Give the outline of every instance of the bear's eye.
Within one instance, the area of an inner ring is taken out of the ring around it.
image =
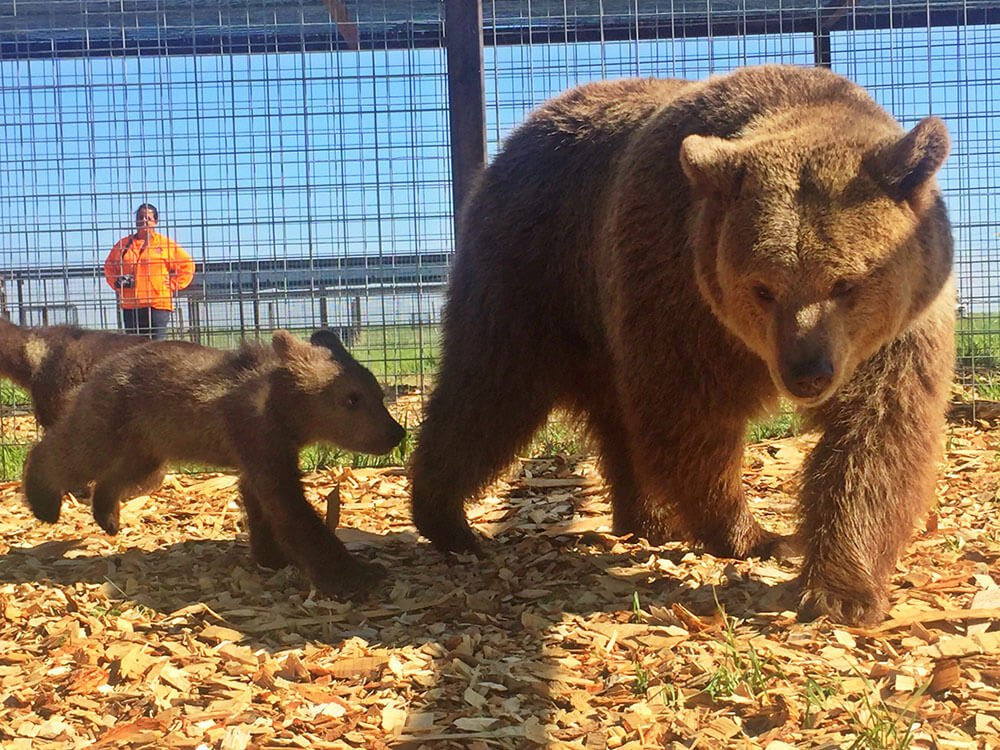
[[[754,295],[761,301],[767,303],[774,302],[775,296],[771,289],[763,285],[756,285],[753,289]]]
[[[831,288],[829,296],[834,299],[848,296],[856,289],[856,284],[846,279],[839,279]]]
[[[357,393],[353,393],[348,395],[345,401],[346,406],[351,409],[356,408],[360,404],[361,400],[361,396]]]

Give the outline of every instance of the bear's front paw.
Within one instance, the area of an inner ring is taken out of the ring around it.
[[[883,592],[871,590],[833,591],[818,585],[810,585],[803,590],[798,610],[800,621],[809,621],[825,615],[837,623],[854,626],[873,626],[883,621],[888,608],[888,596]]]
[[[365,598],[377,584],[385,578],[386,572],[384,567],[376,563],[363,563],[352,558],[350,563],[340,565],[338,569],[311,576],[311,580],[316,589],[324,595],[339,599],[346,598],[361,600]]]
[[[708,539],[703,542],[706,551],[715,556],[739,559],[757,558],[766,559],[774,558],[785,559],[793,554],[794,548],[791,538],[766,530],[755,523],[742,534],[727,534]]]

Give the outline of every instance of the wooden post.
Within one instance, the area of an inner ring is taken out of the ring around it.
[[[198,302],[193,296],[188,296],[188,316],[190,323],[190,336],[192,341],[198,344],[202,343],[200,312]]]
[[[483,59],[483,21],[482,0],[445,0],[445,32],[447,55],[449,102],[449,123],[451,139],[453,206],[456,229],[461,207],[469,190],[471,182],[477,173],[485,165],[486,153],[484,66]]]

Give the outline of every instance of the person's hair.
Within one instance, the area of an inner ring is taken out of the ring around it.
[[[143,203],[137,208],[135,213],[137,214],[144,209],[150,210],[153,214],[154,220],[158,222],[158,210],[153,204],[149,203]]]

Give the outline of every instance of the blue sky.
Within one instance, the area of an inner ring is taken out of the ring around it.
[[[198,261],[446,251],[452,249],[447,100],[444,51],[420,50],[222,56],[0,61],[0,268],[99,264],[116,239],[128,231],[135,206],[147,199],[161,208],[161,230],[179,240]],[[940,178],[956,229],[960,284],[965,297],[994,303],[998,294],[998,203],[1000,95],[1000,30],[995,26],[837,33],[832,40],[834,69],[861,83],[906,126],[933,112],[948,121],[955,144]],[[770,62],[812,64],[811,35],[772,35],[751,37],[486,48],[487,121],[490,150],[536,104],[572,84],[638,74],[697,78],[747,64]]]

